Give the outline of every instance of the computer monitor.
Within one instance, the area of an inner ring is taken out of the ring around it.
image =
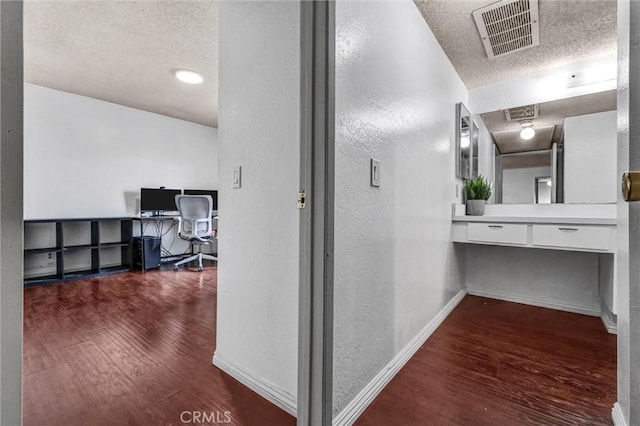
[[[175,196],[181,194],[183,190],[177,189],[141,188],[141,196],[140,207],[141,213],[148,212],[152,212],[156,214],[161,214],[167,211],[178,211],[175,200]]]
[[[185,195],[209,195],[212,197],[213,201],[213,206],[212,210],[218,210],[217,192],[219,191],[215,190],[207,190],[189,189],[185,189],[184,192]]]

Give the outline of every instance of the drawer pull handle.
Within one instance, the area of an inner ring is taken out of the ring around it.
[[[494,229],[501,229],[504,227],[501,225],[488,225],[489,228]]]
[[[558,229],[562,231],[576,231],[580,230],[578,228],[566,227],[559,227]]]

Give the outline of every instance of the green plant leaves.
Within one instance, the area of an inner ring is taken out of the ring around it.
[[[481,175],[476,178],[466,181],[465,188],[466,196],[468,200],[478,200],[482,199],[487,200],[490,198],[492,191],[492,184],[484,178],[485,177]]]

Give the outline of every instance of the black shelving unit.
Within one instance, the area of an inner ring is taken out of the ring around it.
[[[41,219],[24,221],[25,263],[24,286],[44,285],[76,279],[128,271],[132,269],[132,241],[133,223],[130,217],[106,218]]]

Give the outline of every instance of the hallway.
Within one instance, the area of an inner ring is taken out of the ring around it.
[[[467,296],[374,401],[359,419],[356,425],[503,425],[557,425],[574,424],[611,425],[611,408],[616,400],[616,335],[608,334],[599,318],[472,296]]]

